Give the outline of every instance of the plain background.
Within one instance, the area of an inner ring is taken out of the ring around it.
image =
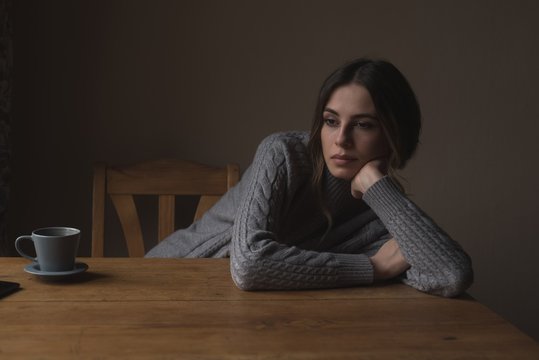
[[[473,259],[476,278],[470,294],[539,340],[538,240],[537,231],[539,171],[537,165],[539,118],[539,49],[537,45],[539,1],[521,1],[335,1],[118,1],[38,1],[16,0],[13,5],[15,66],[14,121],[12,125],[13,179],[8,218],[8,234],[11,239],[41,226],[66,225],[82,228],[83,236],[80,255],[90,255],[92,163],[99,160],[117,164],[163,157],[178,157],[220,166],[234,160],[245,170],[262,138],[275,131],[308,129],[319,87],[328,73],[345,61],[364,55],[389,59],[399,67],[413,85],[422,106],[424,122],[419,151],[404,173],[411,197],[466,249]]]

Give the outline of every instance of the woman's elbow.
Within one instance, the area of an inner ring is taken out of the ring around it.
[[[445,277],[444,280],[439,283],[435,292],[436,293],[444,297],[456,297],[462,294],[470,287],[473,282],[473,271],[471,267],[469,268],[453,270],[450,275]]]
[[[449,291],[448,297],[453,297],[458,296],[465,292],[472,284],[474,280],[474,276],[471,258],[467,254],[466,253],[464,257],[459,263],[459,265],[452,270],[452,276],[448,277],[451,279],[451,291]]]
[[[261,289],[256,279],[256,271],[253,265],[250,261],[239,262],[232,258],[230,266],[231,274],[232,279],[237,288],[244,291],[251,291]]]
[[[472,284],[474,280],[474,275],[472,267],[470,266],[469,268],[463,269],[457,272],[457,274],[455,282],[455,287],[457,290],[453,296],[457,296],[465,292]]]
[[[256,290],[256,288],[253,283],[248,277],[243,276],[239,275],[233,272],[231,273],[233,281],[237,288],[244,291],[251,291]]]
[[[466,291],[473,282],[473,272],[471,267],[452,269],[451,270],[447,269],[443,272],[422,272],[412,267],[406,274],[403,282],[423,292],[444,297],[457,297]]]

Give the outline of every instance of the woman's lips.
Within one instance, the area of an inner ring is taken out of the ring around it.
[[[357,160],[358,159],[354,157],[349,155],[342,154],[338,154],[331,156],[332,161],[338,165],[346,165]]]

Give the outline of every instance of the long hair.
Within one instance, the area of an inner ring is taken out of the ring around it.
[[[421,127],[421,114],[419,105],[415,95],[407,80],[395,66],[384,60],[377,60],[365,58],[359,58],[343,65],[333,72],[324,82],[320,90],[312,124],[308,146],[313,166],[313,175],[311,183],[321,202],[322,208],[328,220],[328,231],[332,223],[331,216],[324,205],[325,201],[322,192],[322,183],[325,166],[321,142],[321,131],[324,123],[323,112],[331,96],[337,88],[351,84],[357,84],[366,88],[370,94],[376,109],[376,114],[390,147],[390,152],[388,164],[388,174],[399,187],[404,190],[397,178],[397,170],[404,168],[408,160],[413,156],[418,144]]]

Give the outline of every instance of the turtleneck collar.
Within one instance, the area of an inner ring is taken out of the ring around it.
[[[351,194],[351,182],[346,180],[340,179],[335,177],[331,174],[326,166],[324,170],[322,187],[325,203],[333,218],[336,220],[342,217],[348,217],[347,215],[357,214],[358,210],[362,209],[365,204],[361,199],[354,198]]]

